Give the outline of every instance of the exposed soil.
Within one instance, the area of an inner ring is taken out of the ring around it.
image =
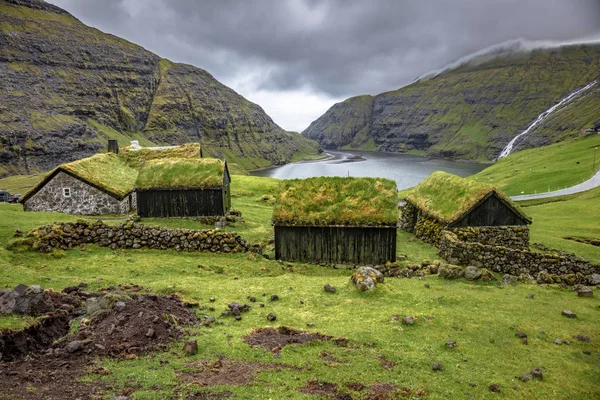
[[[74,399],[78,398],[85,399],[102,399],[101,393],[105,389],[99,384],[89,385],[78,381],[85,371],[90,362],[89,357],[51,356],[41,356],[34,358],[27,357],[27,359],[9,363],[0,363],[0,394],[10,399],[53,400]]]
[[[348,340],[344,338],[336,338],[318,333],[303,331],[285,327],[273,328],[269,327],[255,329],[250,335],[244,337],[244,342],[252,346],[260,346],[274,353],[280,352],[286,345],[295,344],[300,344],[309,343],[315,341],[327,341],[332,340],[341,345],[346,345]]]
[[[387,359],[385,356],[381,356],[379,359],[381,366],[389,370],[393,370],[397,365],[398,363]]]
[[[186,395],[186,400],[220,400],[229,398],[232,396],[232,392],[219,392],[201,391],[203,392],[198,392]]]
[[[189,384],[195,384],[201,386],[232,385],[237,386],[252,384],[258,373],[264,370],[278,370],[286,368],[291,368],[282,365],[265,363],[251,362],[239,360],[233,360],[222,358],[213,361],[209,360],[203,360],[186,364],[186,367],[193,369],[192,371],[179,372],[178,375],[179,380]]]
[[[100,355],[110,355],[114,356],[151,350],[161,350],[168,343],[182,336],[184,332],[183,326],[193,325],[199,322],[193,311],[186,309],[182,301],[177,296],[162,297],[154,295],[133,295],[131,300],[124,301],[125,306],[120,312],[115,309],[102,312],[91,320],[89,324],[82,325],[77,335],[71,339],[85,341],[85,351]]]
[[[69,331],[70,316],[67,311],[60,311],[42,317],[37,323],[22,330],[18,331],[5,331],[0,334],[0,361],[14,361],[21,358],[30,353],[36,353],[47,348],[56,340],[66,335]]]
[[[128,359],[137,357],[135,353],[160,348],[184,333],[184,326],[194,324],[198,322],[193,312],[185,308],[180,299],[176,296],[162,297],[151,295],[130,295],[131,300],[122,300],[125,304],[120,311],[113,309],[99,312],[87,323],[83,322],[77,335],[67,335],[72,314],[66,309],[53,313],[41,318],[38,324],[18,332],[3,332],[0,342],[4,347],[2,358],[13,362],[0,362],[0,393],[11,399],[102,399],[105,389],[100,383],[88,384],[79,382],[80,377],[88,373],[95,374],[111,374],[107,369],[95,364],[92,358],[96,355],[116,356]],[[198,397],[197,398],[217,399],[225,397]],[[93,296],[81,293],[81,299]],[[63,335],[59,341],[54,340]]]
[[[349,394],[345,393],[339,393],[337,385],[333,383],[319,381],[317,380],[309,380],[305,386],[299,389],[303,393],[315,396],[327,397],[333,399],[340,400],[347,399],[352,400],[352,398]]]

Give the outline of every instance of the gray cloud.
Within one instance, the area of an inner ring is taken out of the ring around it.
[[[397,0],[323,0],[198,1],[194,0],[49,0],[69,11],[85,23],[135,42],[160,55],[174,61],[190,63],[207,70],[220,80],[238,90],[235,86],[251,70],[253,82],[246,82],[246,95],[253,91],[285,92],[302,90],[322,94],[324,98],[337,99],[365,93],[374,94],[403,86],[419,76],[488,46],[513,39],[562,41],[600,33],[600,1],[596,0],[424,0],[416,2]]]

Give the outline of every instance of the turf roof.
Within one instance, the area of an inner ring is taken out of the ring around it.
[[[129,147],[122,148],[119,156],[129,165],[134,168],[139,168],[143,163],[151,160],[172,158],[181,159],[185,158],[196,159],[200,157],[201,144],[197,143],[188,143],[177,147],[164,149],[143,148],[138,150],[133,150]]]
[[[63,164],[51,171],[35,186],[23,196],[24,201],[46,184],[49,178],[54,175],[57,171],[64,171],[76,176],[89,183],[109,193],[122,198],[133,190],[138,171],[128,166],[123,160],[113,153],[105,153]]]
[[[140,170],[136,184],[137,190],[162,189],[222,187],[225,168],[224,162],[218,159],[206,158],[199,159],[181,158],[176,159],[172,158],[168,159],[151,160],[146,162]]]
[[[441,171],[436,171],[410,191],[405,200],[414,205],[429,215],[445,223],[451,223],[455,221],[468,211],[488,194],[493,191],[502,199],[509,204],[518,212],[525,217],[518,209],[511,200],[494,186],[490,184],[478,182],[471,179],[462,178],[458,176]]]
[[[395,226],[398,218],[397,205],[397,194],[396,183],[391,180],[379,178],[323,177],[317,178],[285,180],[281,182],[276,197],[276,205],[273,212],[273,221],[280,225],[313,226],[339,225],[354,226]]]

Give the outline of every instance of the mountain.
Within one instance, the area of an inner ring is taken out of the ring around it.
[[[0,140],[0,176],[17,173],[31,173],[50,169],[59,164],[91,155],[106,148],[107,140],[114,137],[123,145],[136,138],[143,145],[177,144],[202,141],[205,155],[224,157],[246,168],[253,168],[285,163],[306,154],[317,154],[320,150],[318,145],[296,133],[284,131],[259,107],[219,82],[206,71],[189,65],[173,63],[127,41],[85,25],[64,10],[41,0],[0,0]]]
[[[493,54],[483,54],[399,89],[374,96],[357,96],[336,104],[301,133],[329,149],[361,149],[391,152],[411,152],[459,159],[482,160],[494,160],[510,140],[525,129],[543,112],[573,91],[600,78],[600,44],[566,46],[548,49],[500,51],[495,47]],[[590,127],[600,120],[600,82],[550,116],[518,144],[517,148],[536,147],[558,141],[565,137],[577,135],[581,129]]]

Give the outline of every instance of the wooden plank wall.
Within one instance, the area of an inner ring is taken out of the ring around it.
[[[163,190],[141,191],[137,192],[137,204],[138,214],[142,217],[177,217],[225,215],[223,193],[222,187],[217,189],[172,190]]]
[[[501,226],[524,225],[529,223],[507,206],[499,199],[495,196],[490,196],[474,210],[456,223],[452,225],[452,227],[483,226]]]
[[[275,226],[275,258],[286,261],[369,265],[382,264],[388,261],[394,262],[396,258],[396,227],[387,228],[347,227],[301,227]]]

